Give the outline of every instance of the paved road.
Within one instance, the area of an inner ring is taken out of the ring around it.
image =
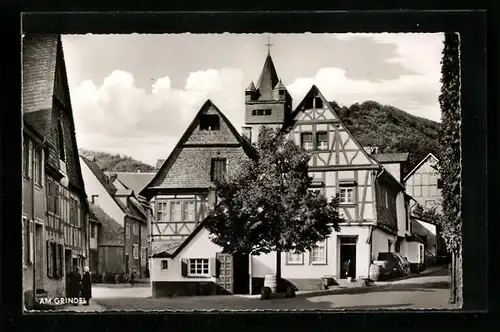
[[[83,308],[77,307],[77,311],[128,310],[144,310],[148,311],[169,310],[252,310],[256,309],[265,310],[300,310],[323,309],[359,310],[422,309],[450,309],[455,308],[448,303],[449,295],[449,277],[446,270],[440,270],[429,275],[391,282],[381,283],[375,287],[368,287],[357,289],[347,289],[345,293],[287,299],[278,299],[263,301],[259,299],[233,296],[206,296],[152,299],[149,287],[134,287],[114,288],[94,287],[93,292],[94,297],[92,306]]]

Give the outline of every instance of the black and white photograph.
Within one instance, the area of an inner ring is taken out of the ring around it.
[[[350,310],[459,309],[462,305],[462,272],[460,40],[459,33],[263,33],[65,34],[27,33],[22,36],[23,196],[22,230],[24,311],[99,312],[109,311],[304,310]]]

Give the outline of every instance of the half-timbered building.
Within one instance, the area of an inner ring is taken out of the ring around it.
[[[23,271],[25,291],[32,292],[34,288],[37,296],[61,297],[65,295],[66,279],[67,273],[77,265],[81,270],[88,260],[88,220],[89,210],[78,155],[74,123],[62,44],[60,35],[52,34],[28,34],[23,37],[23,95],[22,102],[25,125],[34,129],[42,139],[41,143],[31,139],[27,143],[25,157],[25,165],[32,165],[25,174],[24,198],[26,213],[26,239],[22,246],[35,249],[34,255],[30,255]],[[35,277],[35,284],[30,287],[28,279]]]
[[[244,140],[225,116],[209,99],[201,108],[155,176],[141,194],[150,200],[154,213],[151,231],[152,250],[151,271],[151,279],[154,297],[176,294],[193,294],[207,292],[212,293],[216,291],[215,272],[214,264],[218,250],[210,241],[202,223],[216,202],[217,198],[215,193],[216,183],[224,177],[227,169],[232,167],[253,152],[250,144]],[[248,259],[242,264],[248,269]],[[234,276],[228,274],[228,280]]]

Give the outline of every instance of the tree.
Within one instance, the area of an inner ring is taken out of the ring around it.
[[[442,63],[441,93],[439,99],[442,113],[441,120],[441,126],[439,134],[439,142],[441,146],[439,167],[443,181],[442,198],[443,216],[442,221],[443,237],[449,250],[452,255],[454,267],[452,277],[452,301],[460,303],[462,299],[462,230],[461,207],[461,155],[460,151],[461,139],[460,128],[461,118],[460,95],[460,71],[459,48],[459,35],[454,33],[446,33],[445,36]]]
[[[337,210],[338,202],[336,198],[328,200],[318,192],[309,191],[312,179],[308,173],[308,162],[311,157],[292,142],[287,140],[279,132],[263,126],[256,143],[257,157],[251,160],[242,160],[217,186],[217,194],[220,200],[213,212],[207,219],[207,226],[212,242],[222,247],[226,253],[258,255],[277,251],[276,274],[278,287],[280,287],[281,267],[281,252],[293,251],[300,253],[313,248],[319,242],[326,240],[333,230],[339,231],[340,218]]]

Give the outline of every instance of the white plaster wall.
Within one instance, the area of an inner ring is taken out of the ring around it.
[[[374,229],[372,235],[372,261],[377,259],[378,253],[383,252],[388,252],[388,240],[392,240],[391,252],[395,252],[395,247],[397,236],[387,233],[379,229]]]
[[[151,281],[197,281],[204,282],[215,281],[215,277],[204,277],[200,278],[186,277],[182,277],[181,264],[181,258],[203,258],[214,259],[217,252],[221,252],[222,248],[210,241],[208,232],[206,229],[202,229],[187,245],[177,256],[172,259],[166,258],[152,258],[151,272]],[[168,260],[168,269],[164,270],[161,269],[161,260]]]
[[[334,232],[327,240],[326,250],[327,250],[326,264],[311,264],[308,250],[303,255],[303,264],[291,265],[286,264],[286,253],[282,253],[281,264],[282,277],[293,279],[313,279],[320,278],[326,275],[337,276],[340,274],[340,236],[358,236],[356,259],[356,275],[364,277],[368,276],[369,272],[370,258],[370,245],[366,242],[369,235],[369,226],[346,226],[338,233]],[[274,274],[276,269],[276,252],[252,257],[252,276],[262,278],[269,274]]]
[[[396,209],[398,228],[398,234],[399,236],[403,236],[408,233],[407,232],[407,213],[406,209],[405,196],[403,191],[399,191],[396,197]]]
[[[383,166],[396,180],[401,181],[401,173],[400,164],[398,163],[383,163]]]
[[[90,200],[93,195],[98,195],[97,203],[103,210],[107,214],[117,222],[123,226],[125,214],[120,208],[114,200],[98,180],[90,169],[85,162],[86,161],[81,160],[80,162],[82,171],[82,175],[84,182],[85,190],[87,195]]]
[[[420,262],[419,251],[422,244],[421,244],[417,242],[407,242],[406,245],[407,249],[405,257],[407,258],[410,263],[418,263]]]

